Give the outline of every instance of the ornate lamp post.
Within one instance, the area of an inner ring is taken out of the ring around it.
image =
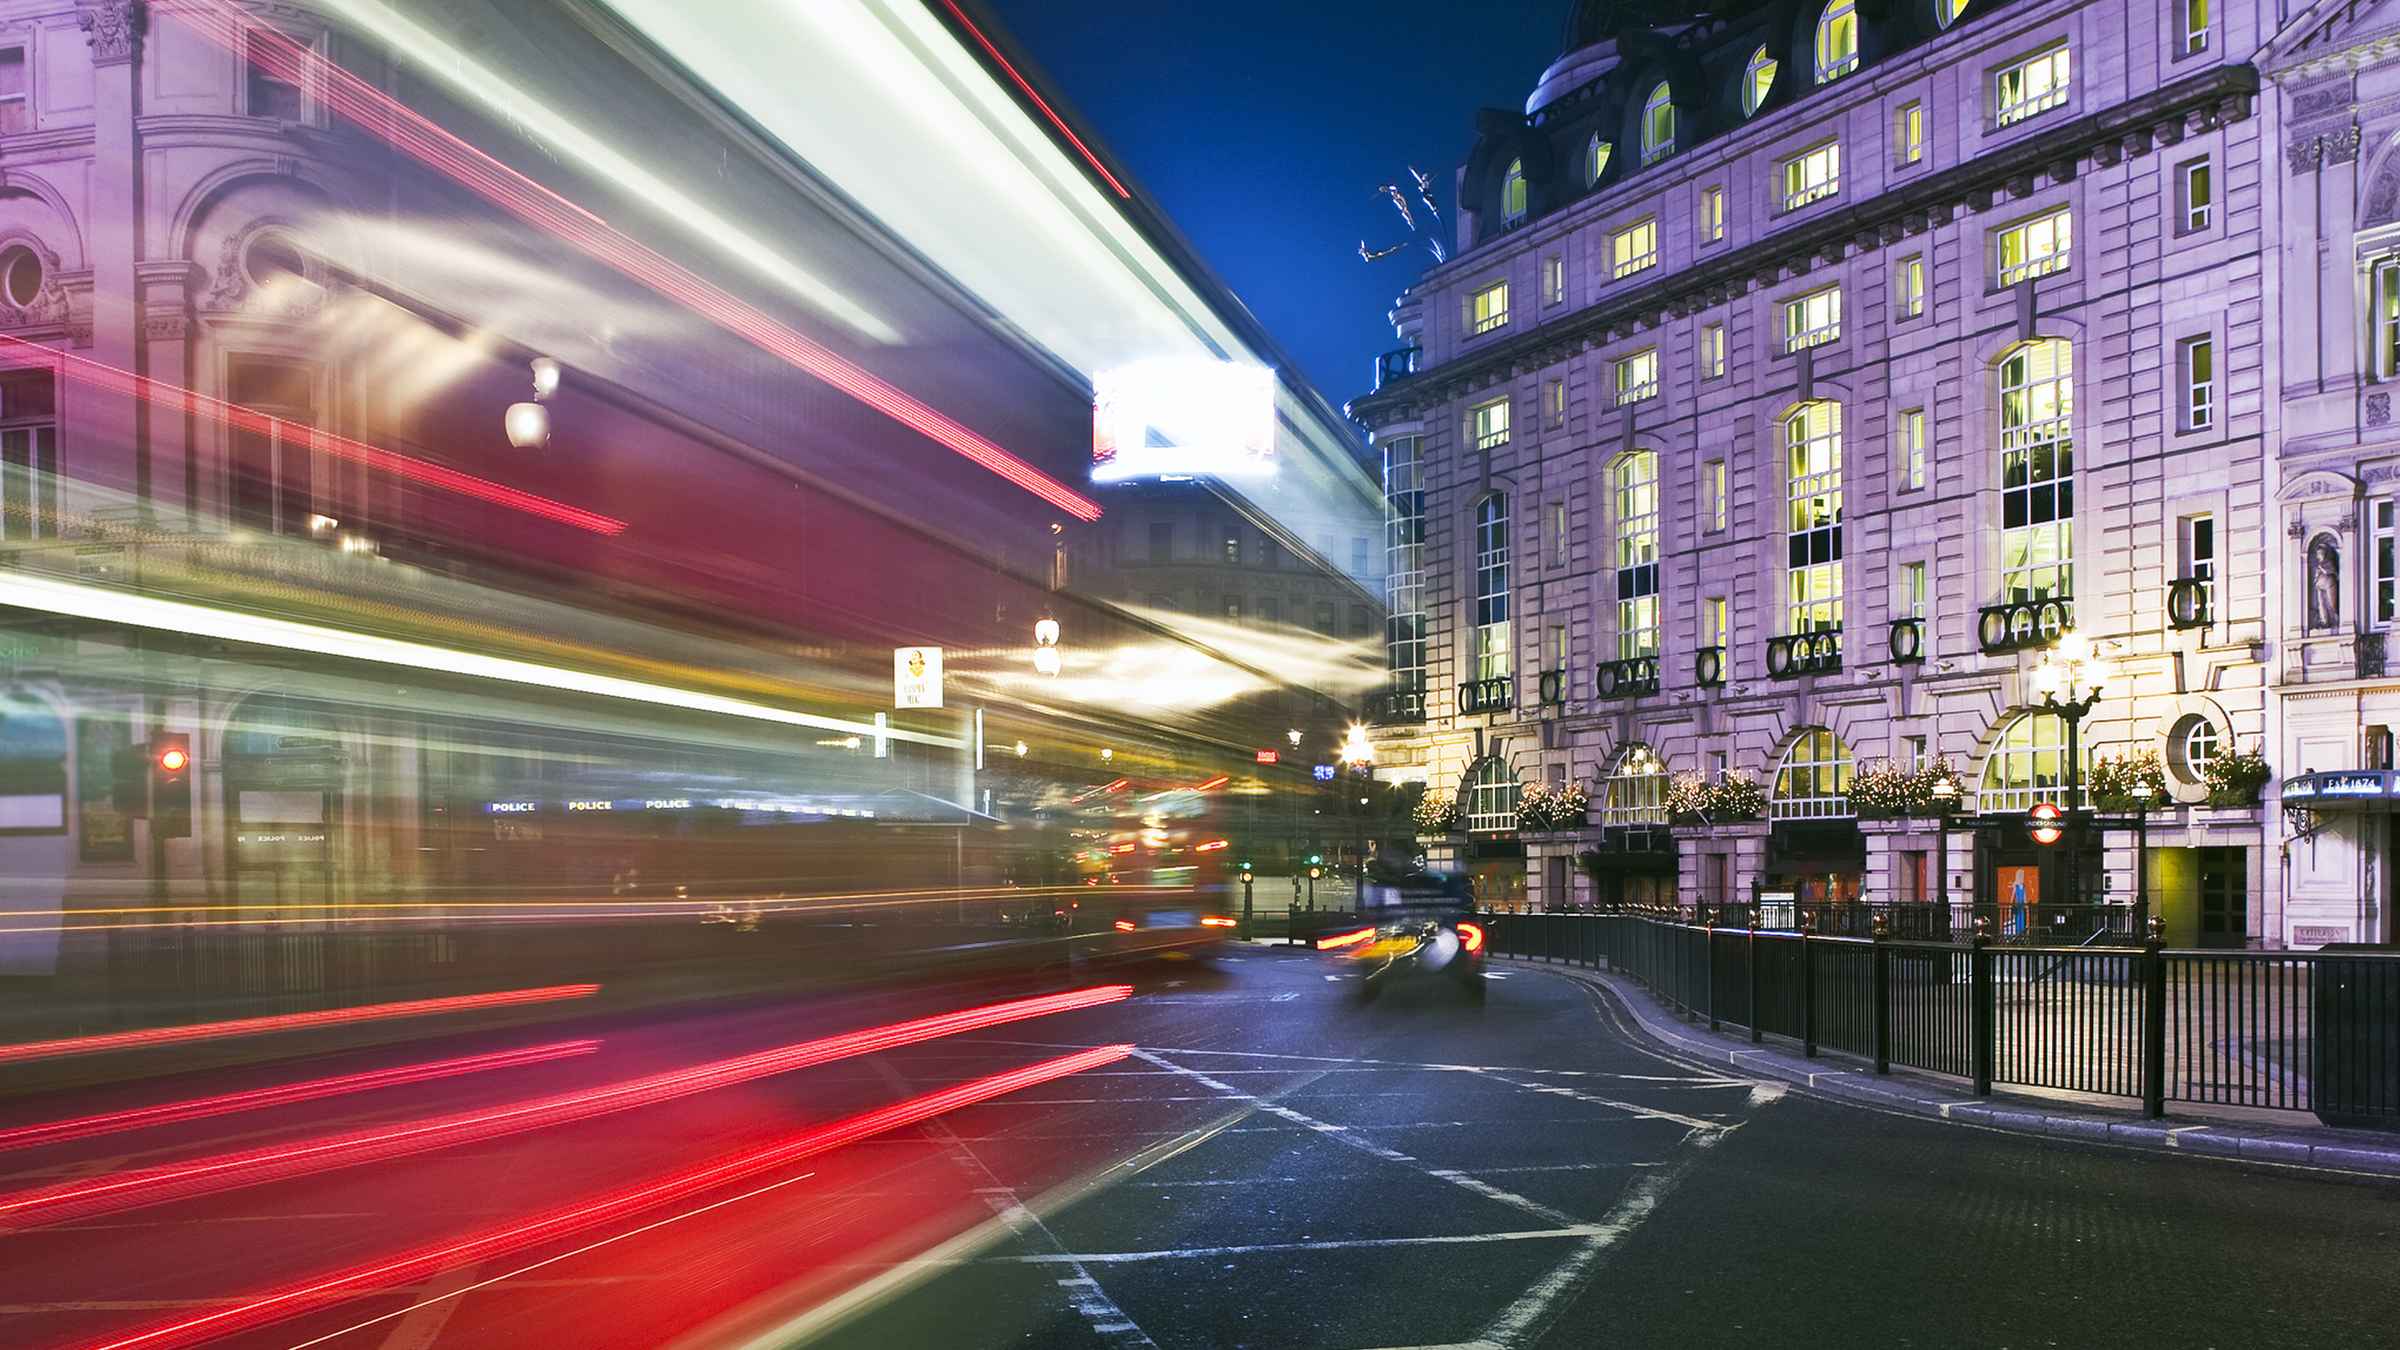
[[[1346,769],[1371,779],[1374,752],[1362,725],[1353,723],[1340,750],[1339,760]],[[1358,906],[1363,909],[1367,873],[1366,856],[1366,811],[1371,797],[1363,794],[1358,800],[1355,837],[1357,877],[1355,899]]]
[[[1950,818],[1959,798],[1959,787],[1951,777],[1943,776],[1931,789],[1937,809],[1937,845],[1936,862],[1938,882],[1937,894],[1943,912],[1938,922],[1946,926],[1950,923],[1950,896],[1948,876],[1949,859],[1947,842]]]
[[[2137,838],[2136,860],[2135,935],[2146,933],[2149,912],[2146,881],[2146,819],[2156,791],[2146,777],[2136,780],[2131,790],[2136,810]]]
[[[2063,633],[2032,673],[2034,688],[2042,694],[2042,706],[2060,718],[2065,728],[2065,809],[2070,825],[2066,872],[2067,904],[2080,904],[2080,859],[2084,810],[2080,756],[2079,726],[2082,719],[2097,703],[2107,671],[2095,656],[2087,639],[2072,630]]]

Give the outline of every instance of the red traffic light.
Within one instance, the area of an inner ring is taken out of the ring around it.
[[[180,747],[171,746],[162,750],[157,757],[158,768],[167,773],[180,773],[189,766],[189,756],[187,751]]]
[[[2043,802],[2033,805],[2028,814],[2028,832],[2035,843],[2047,846],[2057,843],[2064,833],[2062,822],[2064,813],[2056,803]]]

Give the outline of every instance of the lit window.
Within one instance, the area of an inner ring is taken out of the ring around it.
[[[1518,802],[1521,790],[1514,774],[1498,755],[1488,755],[1478,763],[1469,778],[1463,795],[1466,804],[1465,825],[1470,832],[1506,832],[1515,830]]]
[[[1858,25],[1855,0],[1831,0],[1823,12],[1816,30],[1815,51],[1817,84],[1825,84],[1854,71],[1859,64]]]
[[[1649,399],[1657,395],[1659,367],[1657,348],[1648,348],[1625,355],[1617,361],[1615,370],[1617,402],[1622,404]]]
[[[1638,450],[1619,457],[1614,468],[1616,543],[1617,653],[1620,660],[1656,655],[1659,649],[1659,620],[1658,495],[1656,455]]]
[[[1896,606],[1901,618],[1921,620],[1926,617],[1928,599],[1927,566],[1923,561],[1904,563],[1901,571]]]
[[[1509,317],[1509,299],[1507,282],[1499,281],[1473,293],[1468,300],[1467,324],[1471,335],[1483,334],[1506,325]]]
[[[2060,45],[2001,69],[1994,75],[1994,117],[1997,125],[2006,126],[2064,104],[2067,100],[2070,84],[2069,48]]]
[[[1233,565],[1240,565],[1242,555],[1241,542],[1238,534],[1229,530],[1223,537],[1224,562]]]
[[[1622,278],[1654,266],[1658,262],[1655,219],[1646,219],[1613,234],[1611,242],[1614,278]]]
[[[2000,364],[2002,479],[2002,590],[2005,601],[2016,603],[2073,596],[2073,381],[2071,344],[2059,339],[2040,339],[2017,345]]]
[[[2209,0],[2183,0],[2182,11],[2183,26],[2182,41],[2184,54],[2195,55],[2205,52],[2210,45],[2211,21]]]
[[[1925,124],[1922,102],[1912,101],[1898,108],[1895,121],[1895,140],[1897,148],[1897,162],[1902,165],[1916,164],[1923,159],[1925,148]]]
[[[1952,25],[1967,7],[1969,0],[1934,0],[1934,13],[1938,27],[1945,30]]]
[[[1926,485],[1927,471],[1925,436],[1925,417],[1923,409],[1907,409],[1899,414],[1896,424],[1896,455],[1901,468],[1901,481],[1905,489],[1921,489]]]
[[[1544,393],[1544,405],[1548,424],[1554,427],[1563,424],[1566,408],[1565,385],[1563,379],[1554,378],[1546,381]]]
[[[1508,444],[1510,429],[1510,401],[1504,397],[1474,407],[1471,411],[1471,431],[1474,448],[1480,451],[1491,451]]]
[[[1767,48],[1762,46],[1751,56],[1746,69],[1743,88],[1743,104],[1745,115],[1754,115],[1763,105],[1771,92],[1780,64],[1771,57]]]
[[[1729,511],[1727,465],[1723,459],[1706,461],[1702,467],[1702,509],[1710,531],[1721,531],[1727,528]]]
[[[1567,525],[1568,507],[1564,501],[1552,501],[1548,508],[1548,530],[1551,546],[1551,562],[1553,567],[1566,567],[1570,557],[1570,542]]]
[[[2186,517],[2180,521],[2179,536],[2183,579],[2197,583],[2200,591],[2200,604],[2196,615],[2205,619],[2215,614],[2214,582],[2217,574],[2216,528],[2213,514],[2202,513]]]
[[[1728,643],[1730,631],[1729,624],[1729,601],[1724,597],[1709,597],[1704,600],[1701,612],[1701,646],[1723,649]]]
[[[2071,263],[2072,223],[2070,210],[2061,209],[2005,228],[1999,234],[1997,254],[1999,284],[2003,286],[2065,269]]]
[[[2207,764],[2220,753],[2221,739],[2214,722],[2205,716],[2193,715],[2184,719],[2178,738],[2177,747],[2180,766],[2191,781],[2205,782]]]
[[[2054,713],[2038,712],[2020,715],[1999,735],[1987,757],[1976,808],[1982,811],[2025,811],[2041,801],[2060,802],[2066,758],[2064,723]],[[2091,752],[2087,741],[2082,754],[2088,767]]]
[[[1543,264],[1543,289],[1546,303],[1556,304],[1564,299],[1564,270],[1563,257],[1553,254],[1545,258]]]
[[[2400,617],[2400,507],[2387,498],[2374,503],[2374,598],[2376,622],[2388,624]]]
[[[13,134],[33,130],[33,125],[28,96],[26,50],[23,46],[0,48],[0,134]]]
[[[1642,124],[1642,160],[1645,165],[1653,163],[1671,153],[1675,147],[1676,122],[1670,87],[1666,82],[1661,82],[1651,92],[1645,101]]]
[[[1474,655],[1476,680],[1503,679],[1511,674],[1509,520],[1505,496],[1495,493],[1484,498],[1476,507],[1476,538],[1477,550]]]
[[[2387,260],[2376,263],[2372,276],[2372,361],[2374,378],[2381,379],[2400,377],[2400,260]]]
[[[2185,340],[2181,345],[2179,364],[2184,385],[2183,426],[2188,430],[2206,429],[2214,424],[2216,384],[2213,366],[2213,340],[2207,336]]]
[[[1926,279],[1924,262],[1921,255],[1912,255],[1901,260],[1898,266],[1895,281],[1897,311],[1900,318],[1914,318],[1924,314],[1926,299]]]
[[[1387,602],[1387,664],[1393,689],[1423,691],[1427,624],[1424,593],[1424,499],[1417,442],[1413,437],[1387,443],[1384,460],[1384,484],[1387,512],[1387,564],[1385,587]],[[1279,621],[1278,600],[1262,600],[1262,618]]]
[[[1521,162],[1512,160],[1504,172],[1502,184],[1502,217],[1504,226],[1513,226],[1523,223],[1527,213],[1527,189]]]
[[[1786,564],[1786,631],[1793,634],[1841,629],[1843,622],[1843,501],[1841,467],[1841,405],[1831,401],[1817,401],[1801,405],[1783,419],[1787,471]]]
[[[1613,144],[1601,138],[1596,132],[1588,142],[1585,161],[1585,180],[1588,186],[1597,186],[1607,167],[1613,151]]]
[[[2210,224],[2213,206],[2213,181],[2210,164],[2205,158],[2188,162],[2181,166],[2179,194],[2184,233],[2206,230]]]
[[[1846,817],[1853,814],[1847,798],[1853,771],[1852,755],[1844,742],[1831,731],[1819,728],[1802,732],[1787,751],[1778,770],[1769,809],[1770,819],[1817,819]]]
[[[1699,224],[1700,238],[1703,243],[1721,241],[1725,236],[1724,189],[1714,185],[1702,188],[1699,198]]]
[[[1603,824],[1611,826],[1655,826],[1668,824],[1669,816],[1666,801],[1668,776],[1664,762],[1643,745],[1636,743],[1625,748],[1618,756],[1609,777],[1603,813]]]
[[[1795,351],[1836,340],[1840,336],[1841,308],[1840,287],[1832,286],[1785,302],[1784,309],[1786,351]]]
[[[1784,210],[1792,210],[1838,193],[1840,185],[1840,149],[1838,141],[1828,141],[1784,162],[1782,166],[1782,199]]]
[[[1723,376],[1726,371],[1726,342],[1724,325],[1712,322],[1701,327],[1698,354],[1702,378],[1715,378]]]

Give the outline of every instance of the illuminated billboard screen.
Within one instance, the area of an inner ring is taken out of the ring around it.
[[[1103,371],[1095,377],[1093,480],[1103,482],[1156,478],[1239,478],[1271,475],[1275,472],[1276,385],[1272,369],[1252,364],[1190,359],[1144,361]]]

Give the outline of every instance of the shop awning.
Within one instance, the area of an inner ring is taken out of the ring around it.
[[[2281,800],[2284,807],[2315,812],[2390,813],[2400,809],[2400,773],[2387,770],[2353,770],[2300,774],[2287,777],[2281,785]]]

